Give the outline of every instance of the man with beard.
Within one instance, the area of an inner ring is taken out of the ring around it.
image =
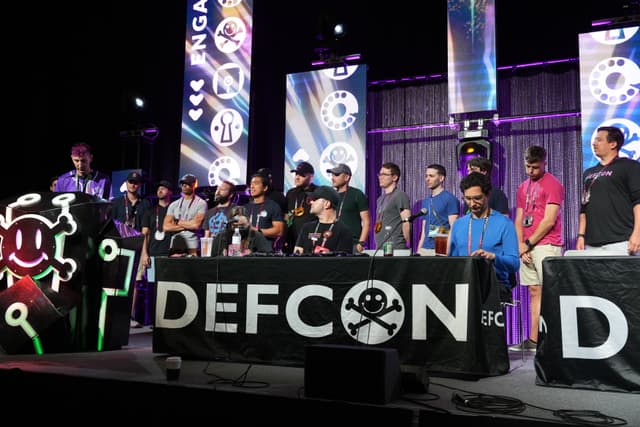
[[[224,181],[219,184],[216,190],[213,202],[214,206],[206,212],[203,223],[204,237],[214,237],[221,231],[226,230],[228,221],[232,216],[232,210],[236,205],[232,202],[233,196],[235,193],[235,185],[229,181]]]
[[[312,182],[314,177],[314,167],[309,163],[304,161],[299,163],[295,169],[290,172],[295,174],[294,181],[295,187],[288,190],[285,196],[287,203],[287,211],[285,215],[285,219],[287,226],[285,244],[283,250],[286,253],[292,253],[301,229],[304,224],[308,222],[313,221],[315,217],[310,212],[310,203],[307,202],[307,192],[312,192],[317,186]]]

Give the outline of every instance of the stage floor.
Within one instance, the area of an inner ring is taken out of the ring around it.
[[[575,425],[552,413],[558,410],[571,416],[571,411],[598,411],[603,415],[624,420],[630,426],[640,426],[639,394],[607,392],[539,386],[535,384],[534,353],[510,353],[511,370],[508,374],[474,381],[429,376],[428,393],[406,393],[387,405],[376,405],[305,398],[303,368],[194,360],[183,360],[179,381],[166,381],[164,368],[165,354],[153,353],[151,328],[131,329],[129,345],[117,351],[37,355],[0,355],[0,375],[5,405],[10,402],[31,404],[37,395],[39,404],[45,402],[56,408],[74,408],[81,405],[94,405],[101,414],[106,405],[112,407],[111,416],[123,408],[129,420],[157,418],[161,420],[167,413],[164,405],[180,401],[175,409],[186,417],[197,419],[210,412],[215,419],[224,421],[220,425],[251,425],[256,422],[266,425],[314,425],[321,420],[328,422],[355,421],[384,425],[390,421],[394,427],[401,425],[414,426],[439,425],[456,417],[474,416],[473,425],[541,425],[561,423]],[[500,397],[487,402],[493,411],[475,411],[472,407],[456,405],[452,398],[456,395],[472,405],[478,402],[477,394]],[[509,414],[510,410],[520,404],[527,405],[521,413]],[[605,425],[625,425],[614,419]],[[144,403],[145,410],[131,410],[141,406],[136,403]],[[586,417],[587,421],[603,421]],[[5,398],[11,394],[17,398]]]

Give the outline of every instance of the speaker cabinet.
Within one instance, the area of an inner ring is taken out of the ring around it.
[[[305,364],[304,375],[305,395],[308,397],[378,404],[386,404],[393,400],[400,394],[400,366],[397,350],[388,348],[375,348],[363,346],[329,345],[310,345],[305,348]]]

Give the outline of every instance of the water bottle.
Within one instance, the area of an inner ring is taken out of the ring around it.
[[[239,228],[235,228],[234,232],[232,236],[232,240],[231,243],[228,248],[228,255],[231,256],[240,256],[241,254],[241,236]]]

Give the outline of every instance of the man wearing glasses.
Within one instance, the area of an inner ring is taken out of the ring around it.
[[[337,213],[337,219],[344,223],[351,231],[353,240],[354,252],[361,252],[365,249],[371,221],[368,205],[368,198],[360,189],[349,186],[352,175],[351,169],[347,164],[341,163],[331,169],[327,169],[327,173],[331,175],[332,186],[337,190],[339,197],[339,204],[335,206]]]
[[[186,252],[189,256],[197,256],[199,245],[199,239],[202,225],[207,208],[207,202],[195,194],[195,189],[197,186],[197,178],[191,174],[186,174],[180,180],[182,196],[170,204],[163,222],[163,230],[174,234],[171,241],[170,250],[171,254],[182,252]]]
[[[514,224],[505,216],[489,207],[489,197],[491,190],[491,184],[488,177],[479,172],[472,172],[461,180],[460,187],[470,212],[455,221],[451,229],[448,254],[452,256],[479,256],[493,261],[496,275],[498,282],[502,284],[500,299],[507,302],[510,298],[511,288],[509,281],[509,274],[515,273],[520,265],[520,259],[518,251],[518,241]]]
[[[410,223],[403,220],[411,216],[409,196],[398,188],[398,182],[400,178],[400,167],[391,161],[382,165],[378,174],[379,184],[382,190],[381,194],[376,201],[376,214],[374,227],[376,248],[381,248],[385,243],[390,242],[394,249],[406,249],[408,240],[410,242]]]

